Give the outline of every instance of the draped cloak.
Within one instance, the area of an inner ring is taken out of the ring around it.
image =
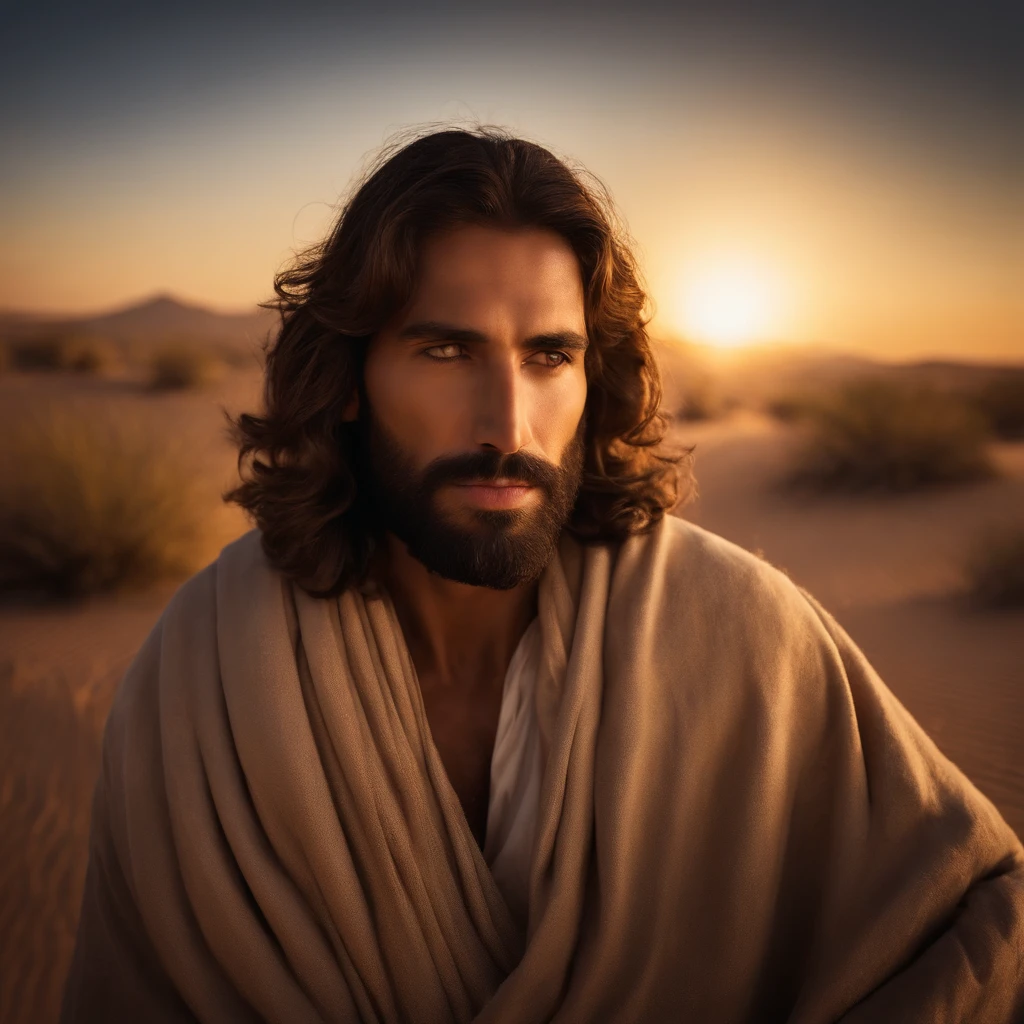
[[[269,566],[254,529],[179,588],[125,674],[105,729],[80,924],[62,1012],[63,1021],[477,1022],[483,1024],[554,1022],[961,1022],[1004,1024],[1024,1018],[1024,849],[994,807],[932,743],[834,620],[813,598],[764,561],[693,524],[668,516],[650,532],[616,544],[581,545],[566,535],[539,583],[540,654],[535,700],[544,757],[525,932],[514,920],[480,851],[432,741],[414,669],[391,600],[348,591],[334,599],[313,599]]]

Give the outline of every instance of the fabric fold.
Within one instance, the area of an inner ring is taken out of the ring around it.
[[[539,620],[535,618],[528,626],[511,658],[506,674],[491,764],[490,790],[484,849],[484,856],[509,908],[524,933],[528,922],[530,872],[536,833],[540,786],[544,765],[536,714],[535,696],[540,644]]]
[[[90,862],[62,1020],[480,1022],[484,1024],[685,1019],[721,1022],[949,1021],[1008,1024],[1024,1015],[1024,849],[990,802],[942,755],[825,610],[772,566],[695,525],[671,517],[618,545],[563,542],[539,583],[535,710],[543,758],[524,934],[466,821],[431,735],[411,658],[390,600],[347,592],[335,601],[310,598],[271,569],[252,530],[178,591],[125,675],[107,724],[90,839]]]

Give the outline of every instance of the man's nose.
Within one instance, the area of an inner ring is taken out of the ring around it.
[[[517,358],[488,366],[480,383],[476,399],[476,442],[481,445],[492,447],[503,453],[513,453],[530,444],[532,437],[529,425],[526,387]]]

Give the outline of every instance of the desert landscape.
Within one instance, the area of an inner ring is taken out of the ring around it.
[[[181,550],[153,578],[115,587],[118,567],[111,553],[101,567],[107,576],[90,576],[82,553],[99,544],[91,519],[105,507],[87,489],[50,492],[79,547],[40,569],[44,557],[16,536],[9,500],[0,541],[0,917],[0,1020],[13,1024],[55,1021],[73,943],[83,877],[90,807],[105,717],[118,681],[177,585],[249,526],[237,508],[223,506],[218,497],[236,479],[235,457],[222,414],[259,406],[259,345],[272,323],[266,316],[224,317],[162,298],[88,322],[45,323],[18,318],[0,320],[7,353],[0,379],[0,423],[6,484],[18,481],[20,432],[29,423],[58,424],[71,458],[110,481],[106,439],[131,438],[138,444],[130,478],[190,505],[184,520],[168,505],[152,521],[180,534]],[[1024,834],[1024,613],[1021,603],[1020,532],[1024,527],[1024,443],[1006,410],[974,438],[977,419],[942,420],[934,429],[953,431],[982,463],[958,462],[952,480],[906,475],[879,480],[857,477],[833,447],[826,473],[820,460],[799,486],[784,483],[805,454],[816,401],[850,380],[922,390],[951,409],[957,395],[1019,387],[1021,368],[955,364],[890,364],[796,351],[721,360],[668,343],[659,346],[665,385],[663,408],[673,419],[669,443],[693,447],[699,496],[678,513],[771,561],[829,608],[937,744],[997,806],[1018,834]],[[875,439],[867,457],[875,468],[887,457]],[[858,401],[869,404],[876,392],[860,391]],[[154,475],[167,464],[178,477]],[[856,486],[832,487],[842,477]]]

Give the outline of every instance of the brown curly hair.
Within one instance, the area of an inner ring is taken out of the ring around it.
[[[280,330],[266,345],[263,415],[228,416],[242,482],[223,498],[244,507],[261,530],[263,549],[273,566],[315,597],[335,596],[350,586],[366,586],[378,535],[359,482],[361,472],[353,423],[342,420],[342,411],[354,393],[363,393],[362,368],[371,338],[413,295],[418,249],[428,234],[457,225],[545,228],[563,236],[578,257],[584,289],[587,333],[584,475],[568,530],[582,542],[614,541],[651,528],[670,509],[693,494],[691,448],[672,453],[654,450],[664,438],[668,420],[659,412],[661,381],[647,335],[646,297],[628,238],[604,186],[584,170],[570,167],[544,148],[490,125],[468,129],[443,129],[388,145],[346,203],[326,239],[302,253],[274,279],[277,299],[265,304],[281,314]]]

